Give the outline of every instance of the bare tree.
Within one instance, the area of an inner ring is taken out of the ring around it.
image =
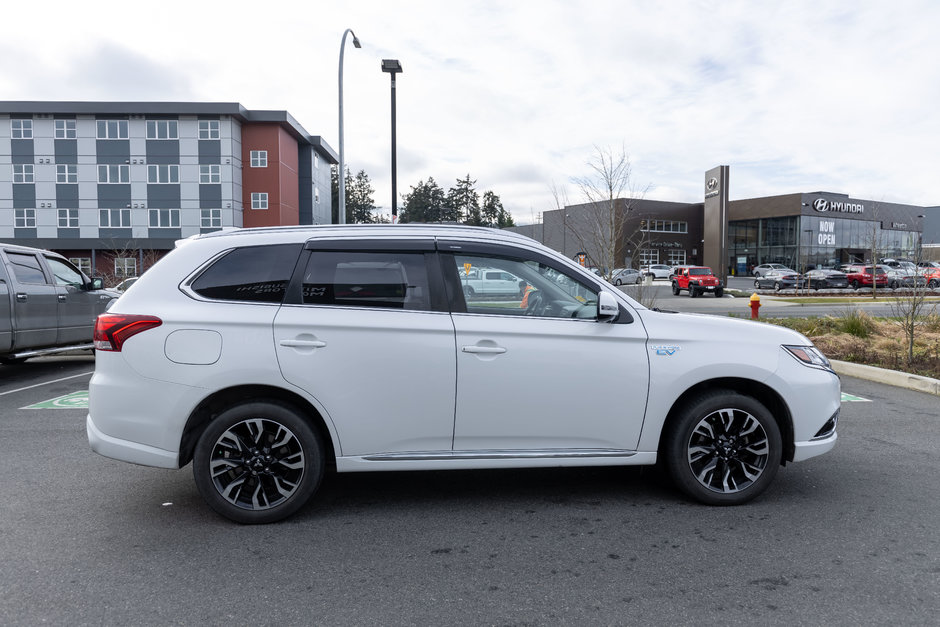
[[[595,146],[594,154],[587,164],[591,174],[574,180],[585,203],[571,208],[571,220],[566,213],[565,231],[573,237],[587,257],[591,265],[597,267],[608,279],[615,268],[623,265],[624,251],[628,249],[639,250],[644,240],[648,242],[648,233],[641,230],[638,226],[628,232],[629,224],[640,224],[629,219],[638,201],[642,199],[649,188],[638,189],[633,180],[630,158],[623,148],[617,153],[610,149]],[[559,194],[554,190],[557,205],[560,199]]]
[[[905,337],[905,341],[907,345],[907,364],[911,366],[914,356],[914,345],[918,327],[924,319],[936,310],[936,304],[926,301],[927,294],[932,291],[927,285],[926,278],[922,283],[918,280],[922,275],[915,270],[913,285],[906,289],[895,290],[895,295],[891,307],[892,313],[898,320]],[[914,265],[923,260],[923,248],[918,246],[914,261]]]

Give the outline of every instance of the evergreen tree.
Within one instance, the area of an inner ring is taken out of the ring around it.
[[[379,208],[375,206],[373,196],[375,191],[367,174],[361,169],[354,179],[347,167],[345,183],[346,203],[346,223],[376,223],[384,221],[374,213]],[[339,189],[337,172],[338,168],[334,167],[331,172],[332,203],[331,212],[332,224],[338,223],[339,208]]]
[[[497,228],[503,228],[515,226],[514,222],[510,213],[505,210],[498,195],[490,191],[484,193],[482,211],[483,222],[485,226]]]
[[[403,223],[410,222],[440,222],[445,220],[445,205],[446,197],[444,192],[433,179],[433,177],[429,177],[427,183],[421,181],[415,186],[410,187],[412,192],[403,196],[403,206],[399,214],[399,222]]]
[[[469,173],[465,179],[458,179],[455,186],[448,191],[447,200],[450,221],[471,225],[479,226],[484,224],[479,201],[479,194],[474,188],[476,181],[471,179]]]

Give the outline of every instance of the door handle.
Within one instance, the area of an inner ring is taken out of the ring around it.
[[[326,342],[315,340],[288,340],[280,340],[279,345],[286,347],[301,348],[321,348],[327,346]]]
[[[506,348],[495,346],[485,346],[471,345],[471,346],[462,346],[462,352],[466,353],[483,354],[502,354],[507,352]]]
[[[61,302],[63,303],[67,301],[67,299],[66,295],[62,294],[59,294],[57,297],[59,302]]]
[[[16,301],[19,302],[27,302],[29,296],[25,293],[17,293],[16,296]]]

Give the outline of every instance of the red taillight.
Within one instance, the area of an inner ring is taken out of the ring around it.
[[[95,350],[120,352],[127,339],[141,332],[157,327],[162,324],[162,320],[154,316],[140,315],[130,315],[106,313],[98,316],[96,321],[93,340],[94,339]]]

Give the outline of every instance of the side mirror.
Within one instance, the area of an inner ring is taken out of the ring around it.
[[[101,277],[97,277],[91,280],[90,286],[90,290],[98,290],[103,289],[103,280]]]
[[[598,296],[598,312],[597,317],[599,321],[613,321],[618,317],[620,310],[619,305],[613,295],[606,291],[601,291]]]

